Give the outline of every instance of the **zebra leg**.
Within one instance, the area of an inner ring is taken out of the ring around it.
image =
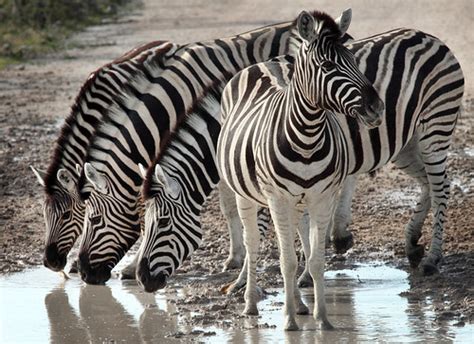
[[[315,302],[313,316],[320,324],[321,329],[329,330],[334,328],[328,320],[325,300],[324,289],[325,248],[326,231],[331,219],[336,201],[336,194],[327,193],[326,197],[317,197],[308,200],[308,209],[310,216],[310,234],[311,252],[309,258],[310,273],[313,279],[314,286]]]
[[[295,232],[298,222],[296,206],[284,199],[278,198],[269,198],[269,204],[270,212],[274,223],[279,245],[280,255],[280,266],[284,281],[285,299],[284,313],[286,317],[285,324],[285,330],[299,330],[295,318],[297,311],[304,311],[303,306],[306,307],[303,303],[296,285],[296,280],[297,260],[295,248]]]
[[[339,200],[330,225],[328,228],[332,229],[332,238],[335,251],[340,254],[345,252],[353,246],[353,235],[348,229],[352,219],[351,207],[353,195],[356,187],[357,178],[354,174],[347,177],[343,185],[343,187],[340,193]],[[326,240],[330,240],[329,236]]]
[[[132,261],[126,267],[121,270],[120,277],[121,280],[131,280],[136,279],[136,272],[138,263],[139,255],[137,251]]]
[[[238,210],[244,229],[244,243],[246,251],[246,258],[247,280],[246,290],[244,295],[245,301],[245,308],[242,314],[249,315],[258,315],[257,303],[259,299],[259,295],[257,290],[256,277],[256,270],[259,245],[259,234],[257,222],[257,212],[258,208],[256,204],[239,196],[236,196]]]
[[[230,254],[226,261],[225,260],[223,271],[240,268],[242,267],[245,255],[245,251],[243,243],[242,228],[242,224],[239,217],[235,196],[232,190],[227,186],[225,182],[221,181],[218,186],[219,188],[220,204],[221,210],[227,221],[230,239]]]
[[[425,164],[425,168],[430,186],[431,196],[431,206],[433,213],[432,238],[429,250],[427,256],[422,263],[422,267],[424,275],[431,275],[438,272],[437,264],[441,261],[442,257],[443,232],[450,185],[446,173],[446,169],[447,147],[443,150],[439,149],[438,144],[430,145],[421,138],[420,143],[422,153],[421,158]],[[445,145],[445,147],[450,145]]]
[[[415,269],[422,260],[425,248],[417,243],[421,236],[423,224],[427,216],[431,204],[430,189],[428,179],[424,164],[421,158],[417,145],[415,144],[416,140],[412,140],[413,143],[409,143],[399,154],[394,162],[395,165],[418,182],[421,188],[421,195],[417,203],[412,216],[409,222],[405,228],[405,250],[411,266]]]
[[[298,227],[298,233],[303,250],[305,261],[305,266],[303,271],[301,275],[298,279],[298,287],[313,287],[313,281],[309,269],[308,257],[310,256],[310,252],[309,229],[309,215],[306,209],[300,221]]]

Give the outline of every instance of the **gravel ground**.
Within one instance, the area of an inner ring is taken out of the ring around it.
[[[67,114],[76,94],[90,72],[136,45],[153,40],[166,39],[182,43],[238,33],[269,23],[294,18],[301,9],[315,9],[309,1],[284,2],[266,1],[255,3],[250,1],[209,3],[203,0],[154,2],[146,0],[142,10],[138,10],[116,23],[93,27],[72,37],[64,51],[0,71],[0,273],[11,273],[19,271],[28,266],[41,264],[44,232],[41,206],[42,192],[28,166],[47,168],[50,153],[63,119]],[[472,219],[474,179],[473,86],[473,37],[469,30],[458,32],[459,28],[472,26],[474,9],[471,0],[453,2],[443,1],[384,1],[384,6],[374,6],[372,1],[357,1],[353,8],[353,22],[350,32],[356,38],[402,26],[419,28],[439,37],[447,43],[461,62],[466,79],[464,109],[456,130],[448,168],[453,183],[445,232],[445,256],[440,275],[425,278],[412,271],[410,277],[411,288],[403,295],[415,302],[431,306],[440,319],[455,319],[461,324],[473,321],[474,247]],[[382,262],[409,270],[403,247],[403,229],[409,218],[419,190],[412,181],[389,164],[373,178],[363,176],[358,185],[353,205],[354,217],[351,227],[355,238],[355,246],[342,257],[328,251],[328,266],[343,263],[347,266],[359,262]],[[220,292],[214,285],[222,285],[232,280],[237,273],[220,273],[228,251],[228,236],[223,218],[219,211],[217,194],[212,196],[203,214],[204,244],[182,268],[176,283],[193,284],[197,290],[192,299],[182,300],[181,308],[208,302]],[[262,246],[260,285],[265,288],[282,285],[282,279],[278,272],[278,254],[272,233]],[[318,8],[336,16],[346,7],[344,1],[318,1]],[[209,304],[224,317],[232,313],[223,300]],[[426,221],[421,242],[428,245],[430,237],[430,221]],[[186,278],[204,274],[213,276],[204,282]]]

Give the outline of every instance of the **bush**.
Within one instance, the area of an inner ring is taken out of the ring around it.
[[[72,31],[77,30],[87,25],[98,23],[103,17],[116,15],[119,8],[131,0],[122,0],[0,0],[0,57],[26,58],[33,57],[36,53],[56,47],[57,43]]]

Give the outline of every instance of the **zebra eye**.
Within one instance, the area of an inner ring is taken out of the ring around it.
[[[170,223],[170,218],[168,217],[164,217],[166,218],[160,218],[160,220],[158,222],[158,227],[162,228],[163,227],[167,227]]]
[[[66,220],[70,218],[71,212],[72,211],[67,211],[63,213],[62,218],[64,220]]]
[[[98,225],[101,221],[101,216],[99,215],[97,216],[91,217],[90,219],[90,223],[93,225]]]
[[[326,72],[332,71],[332,70],[336,68],[336,65],[331,61],[327,60],[321,63],[321,68]]]

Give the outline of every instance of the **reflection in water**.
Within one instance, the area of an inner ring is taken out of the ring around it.
[[[154,295],[143,292],[135,282],[123,283],[116,279],[111,279],[106,286],[85,285],[75,276],[52,289],[59,280],[58,275],[41,268],[28,270],[22,273],[0,277],[0,343],[169,343],[198,342],[221,343],[291,343],[342,342],[346,343],[367,342],[472,342],[474,326],[454,327],[451,322],[440,321],[432,311],[433,306],[426,300],[410,293],[404,298],[399,294],[410,289],[406,272],[382,266],[360,266],[356,269],[325,272],[328,314],[337,327],[335,331],[318,331],[312,316],[298,316],[297,320],[302,331],[287,332],[283,330],[284,318],[282,309],[284,296],[281,288],[266,290],[272,294],[259,303],[260,317],[242,318],[236,315],[244,308],[242,303],[236,304],[237,310],[230,309],[227,317],[205,325],[195,325],[194,317],[204,315],[213,320],[208,305],[197,304],[193,305],[186,302],[197,291],[192,286],[180,288],[181,283],[177,283]],[[305,288],[302,296],[311,309],[314,301],[312,288]],[[212,290],[214,280],[211,275],[206,281]],[[205,336],[198,331],[216,334]],[[236,299],[224,300],[230,304]],[[183,282],[187,276],[181,276]],[[213,298],[220,298],[214,293]]]
[[[67,293],[64,287],[55,288],[44,298],[50,325],[50,343],[151,343],[162,342],[168,333],[176,331],[177,322],[175,317],[162,310],[158,309],[154,295],[135,291],[131,293],[136,299],[143,309],[137,321],[113,295],[112,290],[109,286],[84,285],[80,288],[79,305],[79,316],[70,304]]]
[[[69,303],[68,296],[64,288],[57,288],[45,296],[45,304],[50,325],[50,343],[56,343],[61,344],[66,342],[69,343],[83,343],[89,341],[88,333],[85,328],[81,323],[80,318]]]

